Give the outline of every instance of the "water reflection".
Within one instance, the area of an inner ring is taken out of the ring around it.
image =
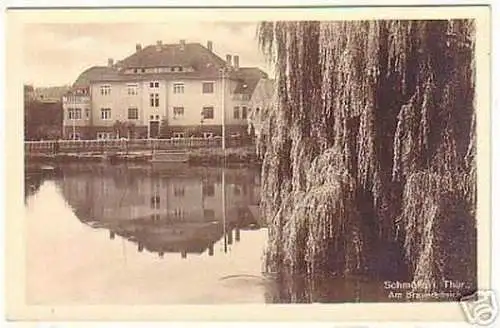
[[[32,168],[34,167],[26,166],[24,174],[25,178],[24,190],[25,192],[25,201],[28,197],[37,193],[43,181],[46,176],[44,176],[42,168],[38,167]]]
[[[64,166],[58,183],[67,202],[72,208],[79,220],[95,228],[104,228],[109,230],[109,238],[113,239],[118,235],[136,244],[138,252],[148,251],[162,257],[166,253],[178,253],[184,260],[191,254],[201,254],[207,251],[209,256],[213,256],[219,251],[227,253],[233,243],[241,241],[241,230],[260,229],[263,225],[258,215],[259,191],[258,175],[253,170],[181,167],[173,168],[142,166],[95,166],[86,168],[80,165]],[[213,248],[218,240],[224,240],[223,247],[220,251]]]
[[[381,282],[360,277],[349,278],[327,277],[320,279],[262,274],[263,252],[267,238],[265,224],[258,214],[260,184],[258,171],[246,168],[234,169],[191,167],[112,166],[92,164],[36,168],[28,168],[25,180],[27,216],[27,293],[29,302],[39,304],[192,304],[254,302],[259,303],[348,302],[389,300]]]
[[[26,293],[28,304],[162,304],[261,303],[266,302],[267,281],[262,272],[262,256],[268,234],[258,215],[259,191],[259,171],[247,168],[233,169],[184,167],[116,166],[90,164],[55,166],[41,175],[39,168],[28,168],[29,174],[39,179],[25,177],[25,185],[37,180],[36,187],[26,195],[27,248]],[[221,204],[225,192],[225,210]]]
[[[349,302],[395,302],[402,301],[388,297],[389,292],[384,289],[384,282],[379,280],[370,279],[362,276],[353,276],[345,277],[324,275],[320,276],[310,277],[306,275],[292,275],[282,272],[273,276],[273,283],[267,292],[267,303],[331,303],[340,302],[344,303]]]

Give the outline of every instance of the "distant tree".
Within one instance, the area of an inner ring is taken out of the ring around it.
[[[40,125],[36,130],[36,134],[39,139],[48,140],[53,140],[61,138],[61,130],[59,127],[51,125]]]
[[[61,137],[62,133],[62,126],[63,116],[62,103],[58,102],[48,103],[35,100],[32,93],[33,88],[29,86],[24,86],[24,132],[25,140],[55,139]]]
[[[34,89],[32,85],[24,85],[24,101],[26,102],[32,99],[34,95]]]

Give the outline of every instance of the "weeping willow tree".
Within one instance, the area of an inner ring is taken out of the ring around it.
[[[266,262],[268,270],[304,273],[310,276],[325,273],[343,275],[362,273],[381,274],[388,265],[383,260],[390,253],[402,259],[401,267],[391,263],[395,272],[407,269],[410,280],[431,284],[445,278],[474,282],[476,275],[475,252],[475,219],[476,197],[474,22],[469,20],[407,21],[381,21],[323,22],[262,22],[258,29],[260,47],[275,67],[276,81],[275,99],[262,112],[265,119],[257,146],[262,158],[262,212],[268,221],[269,241]]]

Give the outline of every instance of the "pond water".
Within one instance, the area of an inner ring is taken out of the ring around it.
[[[265,280],[262,274],[262,257],[266,239],[266,229],[258,214],[259,192],[259,172],[252,169],[191,168],[187,167],[173,168],[142,166],[109,166],[95,165],[69,165],[58,167],[55,174],[46,174],[39,168],[29,169],[26,176],[27,264],[27,299],[32,304],[90,304],[94,303],[107,304],[128,303],[132,304],[265,302]]]
[[[256,169],[246,168],[163,167],[136,165],[70,164],[48,170],[42,166],[27,166],[25,178],[25,202],[27,229],[27,300],[29,304],[57,305],[128,304],[185,304],[367,301],[388,300],[382,283],[358,279],[330,279],[316,283],[313,291],[299,278],[271,277],[263,273],[263,258],[267,237],[265,222],[259,215],[260,172]]]

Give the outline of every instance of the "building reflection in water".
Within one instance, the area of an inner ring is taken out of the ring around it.
[[[73,165],[61,167],[62,173],[58,183],[66,200],[81,221],[94,227],[108,229],[111,241],[118,235],[137,244],[138,252],[146,251],[156,253],[161,257],[166,253],[179,253],[184,260],[190,254],[201,254],[207,252],[208,256],[214,256],[216,242],[223,240],[222,251],[227,253],[233,243],[241,241],[241,230],[260,228],[264,226],[258,215],[259,191],[260,192],[259,171],[250,169],[195,168],[187,166],[177,168],[160,168],[148,166],[90,166]]]

